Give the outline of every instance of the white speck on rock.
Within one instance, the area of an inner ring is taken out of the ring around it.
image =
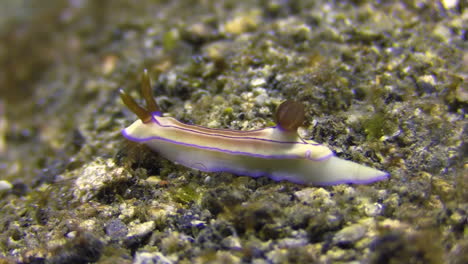
[[[241,250],[242,248],[240,241],[240,239],[236,236],[228,236],[221,241],[221,245],[231,250]]]
[[[262,85],[266,84],[266,80],[263,78],[256,78],[252,80],[251,80],[250,84],[254,87],[264,86]]]
[[[441,2],[445,9],[451,9],[457,6],[458,2],[458,0],[442,0]]]
[[[134,223],[129,224],[129,230],[127,236],[127,238],[138,237],[142,237],[148,234],[154,230],[155,226],[155,225],[154,221],[150,221],[146,222],[138,224],[132,224]]]
[[[7,191],[13,188],[13,185],[7,181],[3,180],[0,180],[0,192]]]
[[[418,79],[420,82],[424,82],[429,84],[432,85],[436,85],[436,80],[434,76],[432,75],[424,75],[422,77],[421,75]]]
[[[327,206],[333,206],[337,203],[333,200],[329,192],[323,188],[314,188],[310,187],[312,188],[306,188],[301,190],[294,193],[294,195],[297,199],[306,204],[321,204]]]
[[[162,254],[163,253],[157,252],[137,252],[133,261],[133,264],[171,264],[176,262],[172,260]]]
[[[364,209],[367,216],[369,216],[373,217],[378,215],[382,213],[383,207],[380,203],[369,203],[364,205]]]

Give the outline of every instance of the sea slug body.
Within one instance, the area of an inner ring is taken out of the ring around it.
[[[365,184],[388,178],[388,173],[336,157],[330,149],[314,141],[302,139],[297,132],[298,127],[302,124],[305,118],[305,112],[302,104],[289,100],[282,103],[278,108],[276,114],[277,126],[248,131],[240,131],[224,129],[213,129],[200,126],[184,124],[170,117],[163,117],[152,95],[148,73],[144,71],[142,82],[142,93],[147,105],[146,109],[140,106],[127,94],[121,90],[120,95],[125,105],[140,118],[122,131],[123,135],[129,140],[145,144],[164,157],[187,167],[207,172],[228,172],[240,175],[247,175],[252,177],[267,176],[275,180],[287,180],[292,182],[304,184],[331,185],[344,183]]]

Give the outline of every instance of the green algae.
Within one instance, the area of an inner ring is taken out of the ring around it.
[[[187,185],[180,188],[171,190],[172,191],[171,196],[176,202],[184,204],[189,204],[194,203],[198,201],[200,197],[200,190],[198,190],[198,186],[197,186],[193,184],[187,184]]]
[[[380,140],[384,136],[390,136],[395,133],[398,129],[398,123],[392,120],[393,119],[384,113],[376,113],[363,122],[364,129],[367,136],[367,140],[371,141]]]

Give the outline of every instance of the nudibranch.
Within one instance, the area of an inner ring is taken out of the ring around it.
[[[284,180],[304,184],[329,185],[346,183],[365,184],[385,179],[390,175],[388,173],[336,157],[328,147],[311,140],[305,140],[298,135],[297,130],[302,124],[305,118],[305,112],[302,104],[289,100],[281,103],[276,112],[276,118],[277,126],[248,131],[240,131],[224,129],[215,129],[194,125],[184,124],[171,117],[164,117],[152,95],[150,80],[146,69],[143,74],[141,91],[146,103],[146,108],[140,106],[124,91],[120,90],[121,98],[126,106],[140,118],[121,132],[129,140],[145,144],[164,157],[187,167],[207,172],[228,172],[239,175],[247,175],[252,177],[267,176],[275,180]]]

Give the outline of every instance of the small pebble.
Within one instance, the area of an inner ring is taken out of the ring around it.
[[[170,259],[159,252],[137,252],[134,259],[133,263],[136,264],[147,264],[151,263],[164,264],[171,264],[176,262],[171,260]]]
[[[451,9],[456,7],[458,3],[458,0],[442,0],[441,2],[445,9]]]
[[[153,231],[155,227],[155,223],[153,221],[149,221],[140,224],[136,224],[136,225],[130,227],[127,236],[127,238],[136,237],[142,237],[148,234]]]
[[[352,225],[344,228],[334,235],[333,241],[337,244],[351,244],[363,238],[367,231],[366,227],[360,224],[354,224]]]
[[[106,224],[105,231],[107,235],[114,239],[117,239],[122,238],[126,236],[128,232],[128,229],[126,225],[121,220],[117,219],[111,219],[113,220],[109,220]]]
[[[0,180],[0,192],[8,191],[12,189],[13,187],[13,185],[9,182],[4,180]]]

